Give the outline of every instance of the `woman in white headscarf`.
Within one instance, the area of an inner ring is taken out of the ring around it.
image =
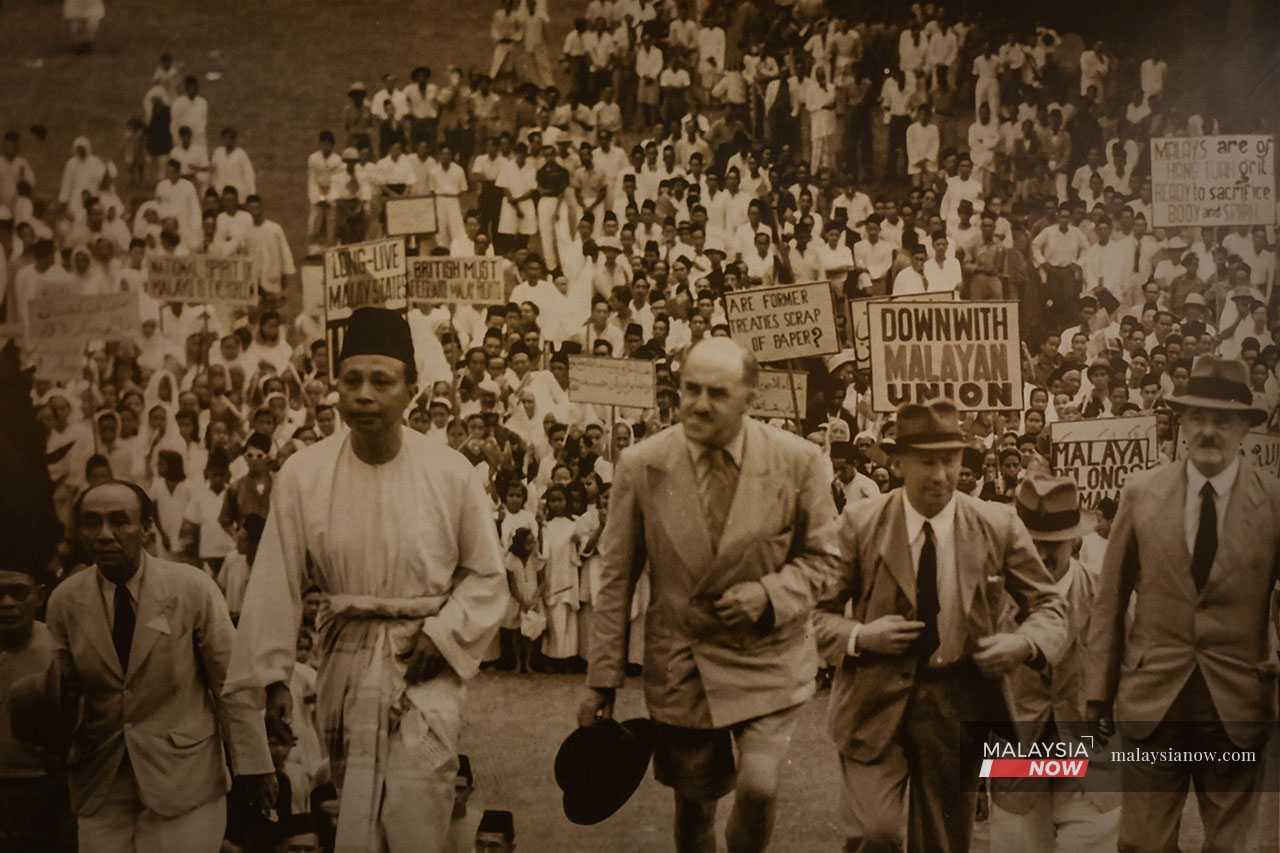
[[[538,410],[537,399],[533,391],[526,389],[519,392],[518,400],[505,424],[507,428],[518,435],[525,443],[531,455],[540,460],[550,455],[551,450],[543,423],[545,414]]]
[[[75,139],[72,146],[72,154],[64,167],[58,201],[76,217],[82,216],[84,209],[84,194],[96,195],[109,170],[114,175],[114,166],[108,164],[92,153],[92,145],[87,137],[82,136]]]
[[[111,282],[104,266],[96,264],[88,248],[82,246],[75,249],[72,256],[72,266],[73,288],[76,295],[87,296],[112,293]]]

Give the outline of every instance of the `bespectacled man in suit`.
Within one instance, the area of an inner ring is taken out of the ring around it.
[[[1240,448],[1249,430],[1266,420],[1266,411],[1254,406],[1245,364],[1203,355],[1195,364],[1184,393],[1167,399],[1178,410],[1188,457],[1130,477],[1125,485],[1105,551],[1102,582],[1091,627],[1086,714],[1100,736],[1119,730],[1125,749],[1262,752],[1276,715],[1275,662],[1268,651],[1273,594],[1280,574],[1280,482],[1241,457]],[[1175,851],[1189,783],[1194,781],[1207,851],[1243,851],[1256,818],[1262,775],[1261,762],[1124,764],[1119,851]],[[1131,625],[1126,628],[1126,613],[1136,592]]]
[[[1002,677],[1019,666],[1055,664],[1066,645],[1065,602],[1059,586],[1041,560],[1024,524],[1007,506],[956,493],[965,442],[955,402],[940,399],[899,408],[894,449],[904,479],[901,489],[847,507],[838,525],[844,571],[816,611],[815,628],[825,659],[838,662],[828,713],[829,733],[838,747],[843,777],[842,816],[846,852],[883,853],[902,850],[902,813],[909,783],[907,849],[913,853],[958,853],[969,850],[983,745],[990,730],[1012,737],[1011,715]],[[1024,615],[1015,629],[1002,631],[1002,616],[1010,596]],[[852,619],[844,615],[847,602],[852,602]]]

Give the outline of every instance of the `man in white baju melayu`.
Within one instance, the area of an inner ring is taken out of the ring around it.
[[[298,453],[283,467],[273,491],[271,510],[247,590],[225,692],[260,709],[290,677],[301,610],[301,591],[315,582],[327,596],[317,623],[321,630],[317,713],[341,801],[335,849],[342,853],[430,851],[442,849],[452,809],[465,681],[474,675],[506,611],[509,594],[499,544],[482,484],[464,457],[402,426],[404,411],[418,394],[410,328],[401,314],[385,309],[361,308],[351,318],[338,363],[339,410],[349,428]],[[270,803],[270,764],[265,732],[258,743],[234,745],[235,766],[253,802]]]

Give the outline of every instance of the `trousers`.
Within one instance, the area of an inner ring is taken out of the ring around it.
[[[165,817],[151,811],[143,804],[132,768],[127,761],[122,764],[106,800],[96,814],[78,817],[79,853],[172,853],[177,850],[186,853],[216,853],[220,848],[226,825],[226,800],[223,796],[176,817]]]

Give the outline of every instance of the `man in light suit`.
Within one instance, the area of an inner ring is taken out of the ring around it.
[[[1253,406],[1245,364],[1204,355],[1196,362],[1184,393],[1167,399],[1178,411],[1188,457],[1130,477],[1125,485],[1104,558],[1102,584],[1091,626],[1087,716],[1101,735],[1109,735],[1117,724],[1126,749],[1262,752],[1276,715],[1275,667],[1269,649],[1271,602],[1280,572],[1280,481],[1249,464],[1238,452],[1250,428],[1266,420],[1266,412]],[[1119,850],[1124,851],[1175,851],[1189,783],[1194,782],[1208,851],[1243,851],[1256,818],[1261,762],[1154,764],[1125,764]],[[1131,625],[1126,630],[1126,613],[1136,592]]]
[[[47,625],[57,645],[56,662],[64,676],[63,686],[82,696],[82,709],[72,737],[68,767],[72,805],[77,814],[80,853],[194,853],[219,850],[225,826],[225,796],[231,782],[223,752],[229,732],[251,730],[262,723],[230,709],[218,696],[230,658],[234,630],[223,598],[213,580],[192,567],[151,557],[141,547],[154,518],[154,507],[144,492],[131,482],[109,481],[85,491],[75,505],[73,520],[83,548],[95,563],[57,586],[49,601]]]
[[[1000,678],[1021,665],[1055,664],[1066,644],[1065,601],[1023,524],[1010,507],[956,493],[964,442],[955,403],[936,399],[926,404],[905,404],[898,412],[895,451],[905,484],[899,490],[846,507],[838,529],[845,570],[817,610],[815,626],[824,657],[837,663],[828,716],[829,732],[839,750],[844,783],[842,808],[847,852],[900,851],[903,802],[910,781],[907,850],[944,853],[969,850],[983,744],[992,729],[1012,738],[1010,704]],[[1010,595],[1024,616],[1014,631],[1002,631],[1002,616]],[[852,601],[852,619],[844,616],[846,603]]]
[[[658,723],[654,758],[656,779],[675,790],[675,848],[682,853],[712,853],[716,848],[714,825],[717,800],[737,787],[725,838],[730,853],[766,850],[772,832],[780,770],[801,706],[814,692],[818,658],[808,619],[815,602],[836,576],[838,555],[829,469],[815,445],[746,417],[759,375],[754,359],[729,338],[713,338],[694,346],[682,371],[681,423],[627,450],[619,459],[611,491],[609,518],[600,543],[604,566],[593,620],[587,695],[578,711],[581,726],[612,715],[614,691],[623,684],[630,599],[646,562],[651,568],[652,598],[645,624],[645,694],[651,716]]]

